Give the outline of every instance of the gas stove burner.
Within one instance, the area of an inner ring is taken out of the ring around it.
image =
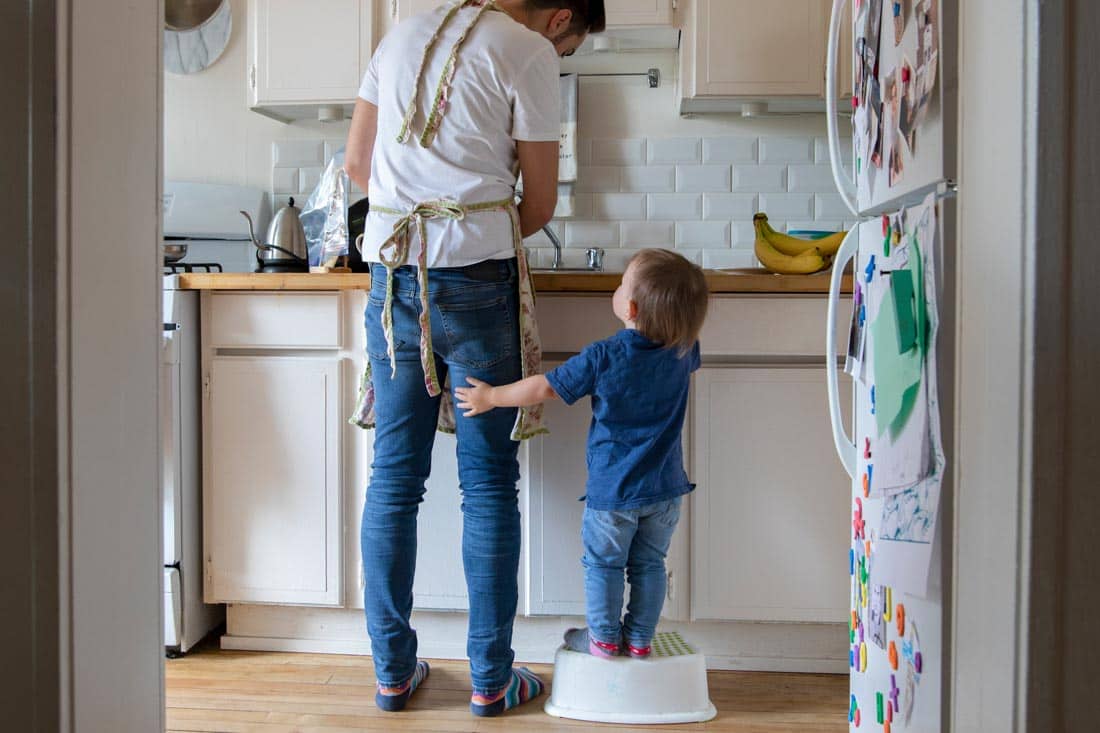
[[[204,263],[198,262],[192,263],[177,262],[173,263],[164,263],[164,275],[184,273],[201,272],[211,273],[224,271],[220,263]]]

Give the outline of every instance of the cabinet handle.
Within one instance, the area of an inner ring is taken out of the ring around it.
[[[249,75],[249,81],[251,89],[255,90],[256,88],[257,80],[256,67],[253,63],[250,68]]]

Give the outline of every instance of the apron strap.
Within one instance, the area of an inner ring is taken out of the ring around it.
[[[391,378],[396,375],[396,359],[392,312],[394,271],[408,263],[413,229],[419,241],[419,252],[417,258],[419,295],[421,303],[419,318],[420,336],[420,354],[426,389],[431,397],[437,396],[441,391],[434,359],[434,349],[432,344],[428,290],[427,244],[426,221],[433,219],[460,221],[469,213],[506,210],[510,212],[516,209],[513,199],[464,206],[454,201],[438,200],[419,203],[407,212],[379,206],[372,207],[375,212],[398,217],[391,234],[380,247],[379,258],[387,270],[386,293],[382,315],[382,323],[391,369]],[[517,236],[515,227],[517,216],[513,215],[513,239]]]
[[[416,74],[414,90],[397,137],[398,142],[404,144],[411,138],[413,124],[419,101],[420,90],[428,62],[445,29],[453,21],[459,10],[472,5],[479,6],[478,11],[461,34],[449,53],[433,100],[425,127],[419,138],[420,145],[425,148],[430,147],[438,131],[447,107],[450,89],[455,75],[459,50],[466,40],[470,32],[487,11],[499,9],[492,0],[459,0],[448,10],[439,26],[426,45]]]

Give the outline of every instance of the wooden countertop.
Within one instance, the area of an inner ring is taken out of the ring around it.
[[[188,273],[178,275],[180,289],[203,290],[323,291],[334,290],[370,289],[370,275],[363,273]],[[825,294],[829,291],[829,272],[812,275],[775,275],[762,270],[746,270],[733,271],[705,271],[710,291],[715,294],[759,293],[786,294]],[[611,293],[617,288],[621,279],[621,273],[562,272],[558,273],[536,272],[534,278],[536,291],[543,293]],[[841,290],[849,294],[852,290],[852,276],[846,273]]]

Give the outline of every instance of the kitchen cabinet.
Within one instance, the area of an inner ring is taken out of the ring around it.
[[[606,19],[608,28],[627,26],[671,26],[674,21],[674,0],[605,0]]]
[[[810,102],[819,107],[825,91],[824,73],[831,2],[827,0],[774,0],[765,4],[748,0],[683,0],[683,37],[681,47],[681,111],[722,111],[739,108],[741,102],[757,100],[779,100]],[[838,93],[842,97],[851,96],[851,55],[842,49],[851,48],[851,21],[842,27]]]
[[[469,604],[461,552],[462,532],[461,494],[459,490],[455,436],[436,432],[432,455],[431,475],[426,485],[426,493],[419,507],[417,530],[417,566],[413,589],[414,610],[468,610]],[[349,605],[356,608],[363,608],[362,592],[364,579],[360,539],[361,519],[368,486],[356,487],[349,523],[348,539],[345,551],[347,562],[358,570],[359,583],[358,593]],[[368,465],[373,454],[374,431],[354,429],[361,432]]]
[[[250,106],[256,111],[283,120],[316,115],[316,105],[337,105],[350,108],[357,96],[361,81],[372,52],[373,0],[251,0],[248,4],[248,97]]]
[[[829,427],[824,365],[777,365],[705,367],[697,374],[693,404],[693,472],[696,483],[692,529],[692,619],[803,622],[841,622],[848,612],[848,588],[846,583],[848,480],[836,460]],[[841,403],[851,404],[850,386],[844,386]]]
[[[341,604],[340,509],[340,435],[342,428],[341,361],[335,356],[216,356],[210,360],[204,382],[204,493],[206,580],[206,602],[335,605]]]
[[[444,3],[443,0],[383,0],[388,4],[395,13],[395,22],[399,22],[411,16],[434,9]]]

